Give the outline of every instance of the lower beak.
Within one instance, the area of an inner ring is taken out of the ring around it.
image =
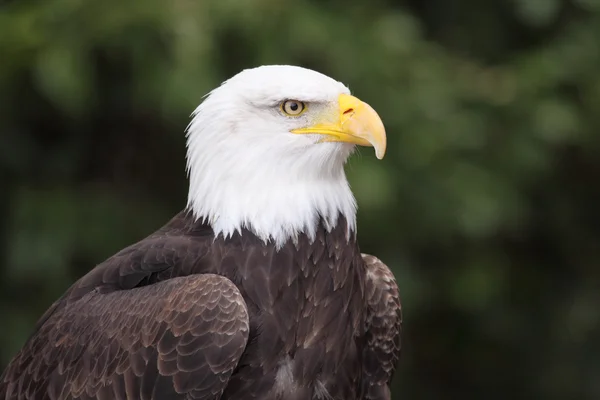
[[[371,106],[355,97],[347,94],[341,94],[338,99],[339,107],[339,111],[333,120],[336,122],[320,122],[316,124],[305,128],[295,129],[290,132],[297,134],[320,134],[324,136],[321,142],[344,142],[364,146],[369,146],[374,147],[377,159],[383,159],[386,149],[386,135],[384,126],[379,116]]]

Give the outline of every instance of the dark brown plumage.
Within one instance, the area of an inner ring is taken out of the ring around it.
[[[0,399],[162,399],[345,399],[390,399],[389,385],[400,351],[400,305],[397,288],[391,271],[375,257],[360,254],[355,237],[347,239],[344,219],[329,233],[321,225],[313,244],[302,234],[296,243],[288,242],[279,250],[245,230],[228,239],[216,237],[209,226],[194,221],[190,214],[182,212],[156,233],[109,258],[73,285],[41,318],[33,335],[0,377]]]

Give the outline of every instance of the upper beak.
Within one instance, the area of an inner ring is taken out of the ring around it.
[[[338,99],[339,107],[339,112],[332,118],[328,118],[326,122],[319,122],[309,127],[291,130],[292,133],[301,134],[321,134],[325,136],[321,141],[334,142],[342,142],[351,143],[363,146],[370,146],[374,147],[377,158],[381,159],[384,157],[386,149],[386,135],[384,126],[379,116],[371,106],[355,97],[347,94],[341,94]]]

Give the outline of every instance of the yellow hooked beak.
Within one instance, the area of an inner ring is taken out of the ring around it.
[[[377,159],[383,159],[386,149],[386,135],[384,126],[380,118],[374,109],[366,103],[353,96],[345,94],[341,94],[338,99],[339,105],[339,113],[332,118],[328,118],[327,122],[319,122],[309,127],[291,130],[291,132],[297,134],[318,134],[325,135],[321,142],[344,142],[364,146],[370,146],[374,147]]]

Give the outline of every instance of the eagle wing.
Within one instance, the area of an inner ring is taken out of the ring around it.
[[[11,363],[0,379],[0,399],[9,400],[118,399],[219,399],[245,348],[248,339],[249,323],[246,305],[236,286],[226,278],[218,275],[205,274],[179,277],[127,290],[106,291],[99,287],[88,292],[76,300],[60,306],[55,305],[43,318],[37,331]]]
[[[401,344],[401,326],[402,322],[401,305],[398,287],[392,271],[376,257],[366,254],[362,254],[366,267],[366,287],[367,311],[366,342],[363,358],[363,386],[365,399],[374,400],[390,400],[391,396],[389,386],[397,365],[400,354]]]

